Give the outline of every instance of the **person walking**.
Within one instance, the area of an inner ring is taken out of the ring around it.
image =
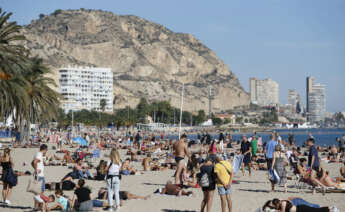
[[[229,163],[229,161],[224,160],[219,156],[216,157],[217,162],[214,168],[214,173],[216,174],[217,180],[218,193],[220,197],[221,201],[221,204],[222,212],[226,212],[226,206],[228,206],[228,211],[231,212],[232,210],[231,192],[231,188],[233,176],[232,167],[231,163]]]
[[[43,193],[45,189],[45,185],[44,168],[44,162],[48,147],[45,143],[40,146],[40,150],[36,154],[33,161],[32,160],[32,165],[34,169],[34,175],[36,179],[42,183],[41,188],[41,192]]]
[[[10,205],[11,204],[10,199],[9,201],[11,195],[13,186],[15,186],[10,178],[17,177],[15,176],[14,175],[13,170],[14,164],[11,156],[10,155],[10,150],[11,149],[7,148],[5,150],[4,148],[4,153],[1,157],[0,162],[1,160],[2,171],[2,175],[1,180],[3,183],[3,188],[2,193],[3,201],[8,205]]]
[[[273,154],[275,150],[275,146],[279,143],[275,140],[275,138],[274,134],[271,134],[270,139],[270,141],[266,144],[265,149],[265,153],[267,164],[267,169],[269,170],[272,166],[273,158]]]
[[[276,144],[275,151],[273,154],[273,158],[272,165],[271,169],[276,171],[276,172],[279,177],[279,181],[275,182],[276,181],[271,181],[272,188],[272,192],[274,192],[275,187],[275,183],[276,184],[284,185],[284,190],[286,194],[287,192],[287,176],[285,167],[288,162],[288,161],[285,155],[281,150],[281,146]]]
[[[207,212],[210,212],[212,207],[213,200],[215,188],[216,184],[215,183],[216,181],[214,173],[214,168],[212,160],[210,157],[208,157],[200,168],[200,174],[199,172],[200,177],[201,177],[206,174],[208,179],[208,183],[209,183],[207,187],[200,185],[202,189],[203,193],[203,199],[201,203],[201,212],[204,212],[205,209],[205,207]]]
[[[118,153],[117,149],[113,148],[111,151],[110,155],[110,159],[107,163],[107,166],[105,171],[107,172],[107,177],[106,177],[108,196],[108,202],[109,206],[108,211],[113,211],[114,204],[113,203],[113,195],[115,195],[115,200],[116,206],[115,210],[119,210],[120,208],[120,193],[119,195],[120,189],[120,180],[121,164],[119,152]]]

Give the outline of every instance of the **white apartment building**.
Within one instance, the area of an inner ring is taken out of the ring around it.
[[[249,91],[250,89],[250,95],[251,103],[256,104],[260,106],[264,106],[277,105],[279,104],[279,84],[271,79],[258,80],[257,78],[250,78],[249,84],[250,86]]]
[[[113,74],[110,68],[77,67],[69,67],[65,68],[61,68],[59,71],[59,90],[64,99],[62,102],[62,108],[66,112],[71,110],[76,111],[84,109],[88,110],[92,110],[101,111],[101,107],[100,105],[101,99],[105,99],[106,103],[104,112],[113,112]]]

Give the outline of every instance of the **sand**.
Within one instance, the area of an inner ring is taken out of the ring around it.
[[[200,204],[203,197],[201,189],[188,189],[193,191],[195,195],[191,197],[183,197],[165,196],[153,194],[156,189],[165,184],[171,178],[175,171],[170,170],[161,172],[147,172],[141,175],[131,176],[123,176],[120,188],[123,190],[140,195],[145,195],[152,194],[152,198],[148,200],[133,200],[125,201],[124,206],[119,210],[125,212],[136,212],[140,211],[157,212],[169,212],[200,211]],[[290,196],[302,197],[304,199],[311,202],[329,206],[336,205],[341,211],[345,211],[345,193],[328,193],[324,196],[320,193],[312,195],[310,190],[304,190],[298,193],[293,186],[295,181],[288,181],[289,189],[288,193],[284,193],[282,187],[278,187],[276,193],[269,193],[270,185],[267,179],[267,175],[265,171],[255,171],[252,177],[247,176],[243,177],[241,173],[238,173],[235,178],[241,184],[234,184],[232,190],[233,212],[253,212],[264,204],[268,200],[274,198],[285,199]],[[12,203],[11,208],[0,207],[0,212],[15,211],[30,211],[30,209],[16,209],[17,206],[24,207],[33,207],[33,194],[25,192],[28,181],[33,176],[23,176],[18,178],[18,185],[13,189],[13,193],[10,199]],[[11,153],[15,163],[15,170],[26,171],[26,170],[33,171],[31,165],[23,166],[24,162],[30,164],[37,149],[13,149]],[[56,166],[50,166],[45,169],[46,182],[58,181],[71,170],[66,167]],[[105,187],[105,182],[101,181],[93,181],[87,180],[86,185],[92,188],[93,196],[96,196],[99,188]],[[339,168],[342,164],[323,164],[334,178],[339,176]],[[219,195],[215,193],[212,211],[216,212],[221,211]],[[139,162],[134,164],[137,169],[142,170]],[[110,149],[102,152],[102,156],[109,153]],[[49,147],[48,155],[55,152]],[[73,192],[64,192],[71,197]],[[52,194],[48,190],[45,194]]]

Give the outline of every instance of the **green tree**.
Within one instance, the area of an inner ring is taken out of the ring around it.
[[[219,118],[215,117],[212,117],[212,120],[213,124],[218,126],[223,124],[223,120]]]
[[[25,105],[26,97],[24,88],[25,82],[22,76],[23,71],[27,66],[27,58],[28,52],[23,45],[18,44],[18,41],[25,41],[25,38],[20,32],[21,27],[14,22],[10,22],[9,19],[12,13],[3,12],[0,7],[0,116],[2,116],[6,119],[9,115],[14,115],[13,111],[17,111],[14,117],[15,122],[23,122],[19,118],[23,116],[20,113]]]
[[[50,69],[43,64],[43,60],[39,58],[35,57],[30,59],[30,68],[24,72],[23,76],[26,82],[25,88],[28,99],[26,103],[25,111],[21,111],[21,114],[25,114],[26,119],[28,124],[27,123],[28,128],[32,122],[38,122],[44,120],[51,120],[56,117],[58,111],[59,99],[60,95],[50,87],[56,87],[54,80],[46,76],[51,73]]]

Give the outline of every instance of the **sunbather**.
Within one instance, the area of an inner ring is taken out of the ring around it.
[[[184,191],[180,186],[176,184],[171,184],[173,183],[169,180],[165,186],[160,193],[160,194],[164,194],[171,195],[181,196],[185,195],[186,196],[191,195],[194,193],[191,191]]]
[[[322,168],[320,169],[322,170],[317,173],[317,177],[322,184],[327,187],[333,187],[339,189],[345,189],[345,183],[337,183],[336,180],[329,176],[327,172]]]

